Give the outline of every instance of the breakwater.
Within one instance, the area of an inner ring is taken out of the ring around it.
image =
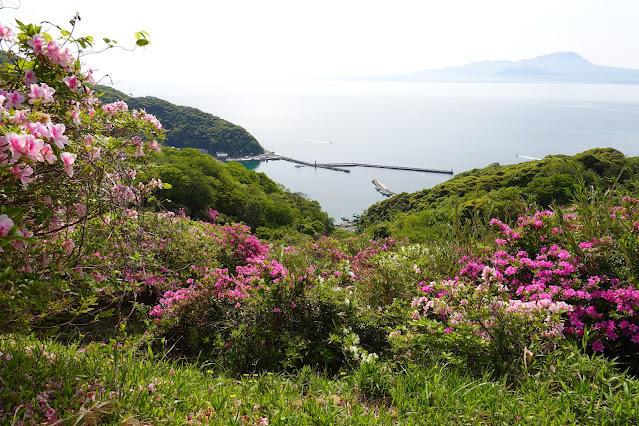
[[[321,168],[348,173],[350,173],[349,167],[360,167],[386,169],[429,173],[450,174],[450,175],[454,174],[452,169],[448,170],[405,166],[381,165],[351,162],[345,163],[321,163],[304,161],[277,154],[271,151],[266,151],[265,153],[257,156],[246,157],[234,159],[229,159],[226,161],[266,161],[281,160],[294,163],[299,165],[317,168]]]
[[[453,175],[454,173],[452,169],[448,170],[425,168],[402,166],[381,165],[358,163],[323,163],[322,166],[345,167],[363,167],[374,168],[387,169],[421,172],[447,174]]]

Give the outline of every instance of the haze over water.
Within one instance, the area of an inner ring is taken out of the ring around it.
[[[628,156],[639,156],[639,86],[616,85],[542,84],[328,82],[303,83],[253,92],[245,88],[231,88],[194,95],[164,96],[170,101],[199,108],[246,128],[265,148],[290,157],[311,162],[352,162],[443,169],[453,169],[455,173],[487,166],[492,163],[509,164],[526,161],[515,154],[541,159],[550,154],[575,154],[594,147],[614,147]],[[363,168],[352,168],[349,174],[307,167],[297,168],[291,163],[279,161],[258,164],[256,169],[295,192],[300,192],[317,201],[335,219],[361,212],[384,197],[376,191],[370,180],[378,179],[395,192],[412,192],[431,187],[448,179],[450,175]]]

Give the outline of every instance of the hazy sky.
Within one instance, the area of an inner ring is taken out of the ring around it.
[[[389,0],[385,1],[367,0],[184,0],[178,1],[148,0],[0,0],[6,6],[21,4],[18,10],[0,9],[0,24],[9,25],[17,18],[24,22],[51,21],[64,26],[77,10],[83,18],[76,33],[97,37],[112,37],[125,46],[132,46],[134,31],[145,30],[150,34],[152,45],[134,52],[113,51],[84,58],[87,65],[99,69],[98,76],[108,73],[116,80],[128,84],[138,81],[161,81],[171,85],[190,84],[223,84],[227,82],[317,78],[402,73],[485,60],[517,60],[560,51],[575,51],[595,64],[633,68],[639,68],[639,1],[635,0]]]

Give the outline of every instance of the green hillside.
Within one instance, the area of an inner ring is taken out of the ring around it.
[[[130,109],[143,109],[156,116],[167,130],[165,145],[178,148],[190,148],[204,149],[213,155],[217,152],[225,152],[232,156],[246,155],[263,153],[263,149],[257,140],[243,128],[213,115],[188,106],[179,106],[155,97],[131,97],[120,91],[106,86],[98,86],[96,91],[103,93],[101,100],[105,104],[121,100],[125,100]]]
[[[613,186],[634,193],[638,191],[639,157],[627,158],[620,152],[611,148],[597,148],[573,156],[559,155],[550,155],[541,160],[506,166],[495,164],[482,169],[476,169],[459,174],[453,178],[432,188],[413,193],[403,193],[371,206],[360,220],[359,229],[377,237],[391,236],[408,238],[413,241],[420,241],[445,235],[449,226],[459,226],[460,222],[476,219],[486,220],[495,217],[505,220],[516,219],[520,211],[532,203],[541,208],[546,208],[552,205],[566,205],[571,201],[572,193],[581,178],[587,186],[597,184],[609,189]]]
[[[243,222],[249,226],[261,237],[281,238],[285,235],[299,233],[318,236],[332,232],[332,221],[316,201],[309,200],[298,194],[290,192],[270,179],[265,174],[246,169],[240,162],[221,163],[210,156],[190,148],[182,149],[164,148],[161,153],[156,154],[153,158],[156,165],[155,169],[159,178],[164,182],[170,184],[171,188],[159,192],[157,196],[162,202],[163,207],[177,212],[181,208],[190,216],[196,219],[209,220],[208,209],[217,210],[222,215],[216,220],[224,222]]]

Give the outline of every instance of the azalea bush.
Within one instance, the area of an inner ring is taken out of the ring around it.
[[[639,232],[638,201],[631,197],[613,197],[593,192],[571,208],[522,213],[513,226],[494,218],[490,223],[494,230],[493,243],[464,248],[459,254],[460,271],[454,278],[419,283],[423,295],[413,299],[413,321],[392,331],[390,337],[398,354],[409,359],[446,357],[453,361],[488,366],[498,372],[517,371],[542,358],[564,338],[589,341],[589,350],[620,358],[620,362],[636,370],[637,364],[633,356],[639,349],[639,293],[636,268],[637,244]]]
[[[3,59],[0,77],[0,232],[0,320],[10,329],[20,329],[49,316],[62,312],[83,312],[96,302],[96,291],[104,280],[116,285],[119,280],[114,270],[84,268],[79,260],[96,252],[86,234],[100,229],[104,237],[116,240],[116,245],[135,245],[128,235],[130,229],[122,224],[136,218],[140,208],[153,190],[163,185],[157,179],[140,179],[137,174],[144,171],[149,153],[159,150],[164,131],[156,118],[144,111],[129,111],[124,102],[102,105],[92,88],[95,83],[91,70],[85,71],[78,54],[94,45],[91,37],[74,37],[71,31],[61,30],[57,40],[37,26],[18,23],[16,30],[0,25],[0,45]]]
[[[358,297],[375,270],[375,258],[395,244],[391,241],[371,241],[359,238],[344,240],[325,238],[296,247],[273,247],[249,234],[248,228],[242,225],[224,226],[211,224],[206,227],[219,246],[219,259],[223,267],[212,270],[181,285],[166,289],[151,313],[161,334],[183,354],[189,356],[203,356],[221,365],[241,372],[259,369],[289,369],[308,365],[334,372],[372,357],[374,353],[387,348],[385,323],[388,319],[383,310],[372,310],[366,299]]]
[[[439,359],[445,359],[454,364],[462,365],[474,371],[490,370],[499,375],[517,375],[538,360],[554,350],[563,338],[563,315],[572,311],[572,306],[562,302],[554,302],[546,299],[526,302],[511,298],[506,287],[499,281],[497,271],[485,266],[480,276],[472,280],[456,278],[422,285],[421,290],[425,295],[413,299],[411,320],[391,332],[389,337],[397,354],[407,361],[434,362]]]
[[[566,324],[566,332],[581,338],[588,329],[591,333],[593,351],[607,352],[613,356],[635,353],[639,347],[639,289],[637,285],[636,257],[639,232],[638,200],[630,197],[622,197],[619,203],[599,202],[597,206],[577,204],[571,211],[538,212],[520,218],[517,228],[513,229],[497,221],[493,222],[503,236],[495,241],[504,250],[498,250],[487,261],[499,270],[514,296],[526,300],[546,299],[566,302],[574,307]]]

